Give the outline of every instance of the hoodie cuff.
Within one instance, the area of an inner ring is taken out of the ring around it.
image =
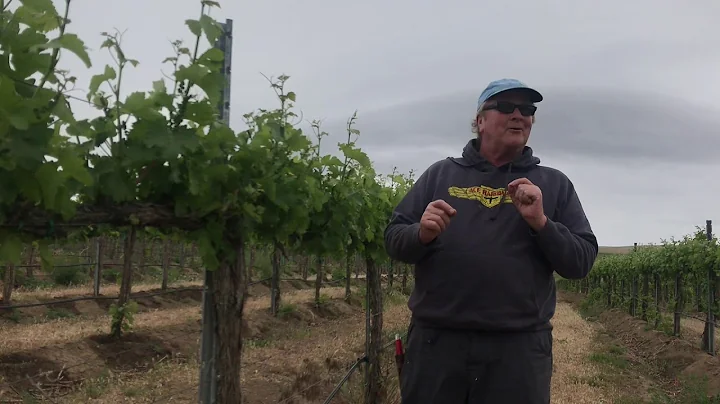
[[[551,249],[554,243],[562,243],[562,237],[563,238],[557,223],[548,218],[544,227],[540,231],[536,231],[531,228],[529,230],[531,237],[537,240],[537,241],[543,249],[549,245]]]
[[[546,221],[545,225],[539,232],[530,227],[529,230],[530,235],[534,237],[543,237],[543,235],[547,234],[549,229],[550,232],[556,230],[556,226],[554,222],[550,220],[552,219],[546,217]]]
[[[437,237],[428,244],[423,244],[420,239],[420,223],[414,223],[409,225],[405,230],[408,243],[407,244],[409,248],[409,254],[418,259],[420,259],[427,253],[432,249],[432,247],[438,243],[438,239]]]

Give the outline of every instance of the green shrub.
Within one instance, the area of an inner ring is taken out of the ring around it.
[[[331,275],[333,280],[344,280],[346,277],[346,272],[344,268],[334,268],[332,271]]]
[[[53,280],[56,284],[66,286],[76,285],[85,283],[89,278],[84,267],[80,266],[69,266],[65,267],[57,267],[53,269],[52,276]]]
[[[121,278],[121,273],[119,270],[113,269],[104,269],[101,276],[102,280],[106,282],[113,283],[118,283]]]

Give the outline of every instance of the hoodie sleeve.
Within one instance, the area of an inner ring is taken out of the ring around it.
[[[384,234],[385,247],[388,254],[392,259],[409,264],[416,264],[431,250],[437,239],[427,245],[421,244],[419,236],[420,220],[426,207],[431,201],[431,195],[428,191],[428,180],[430,169],[427,169],[418,179],[394,210],[389,223],[386,228]]]
[[[577,194],[569,178],[565,194],[565,200],[556,213],[555,220],[548,219],[545,227],[537,233],[532,232],[552,267],[558,274],[567,279],[581,279],[587,276],[593,265],[598,253],[598,244]]]

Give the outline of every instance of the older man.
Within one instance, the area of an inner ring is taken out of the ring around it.
[[[552,329],[550,322],[555,312],[556,292],[553,271],[567,279],[582,279],[590,271],[598,252],[597,242],[572,182],[559,170],[539,165],[540,161],[527,145],[537,106],[543,97],[539,92],[514,79],[503,79],[490,83],[479,97],[477,111],[472,127],[477,136],[466,144],[461,157],[438,161],[427,169],[396,209],[385,233],[386,250],[393,259],[415,265],[415,288],[408,302],[412,315],[401,383],[403,404],[438,403],[529,404],[550,403],[550,383],[553,370]]]

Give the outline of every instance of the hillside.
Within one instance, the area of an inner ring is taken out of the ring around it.
[[[632,250],[633,246],[600,246],[599,249],[599,254],[624,254],[628,253]]]

